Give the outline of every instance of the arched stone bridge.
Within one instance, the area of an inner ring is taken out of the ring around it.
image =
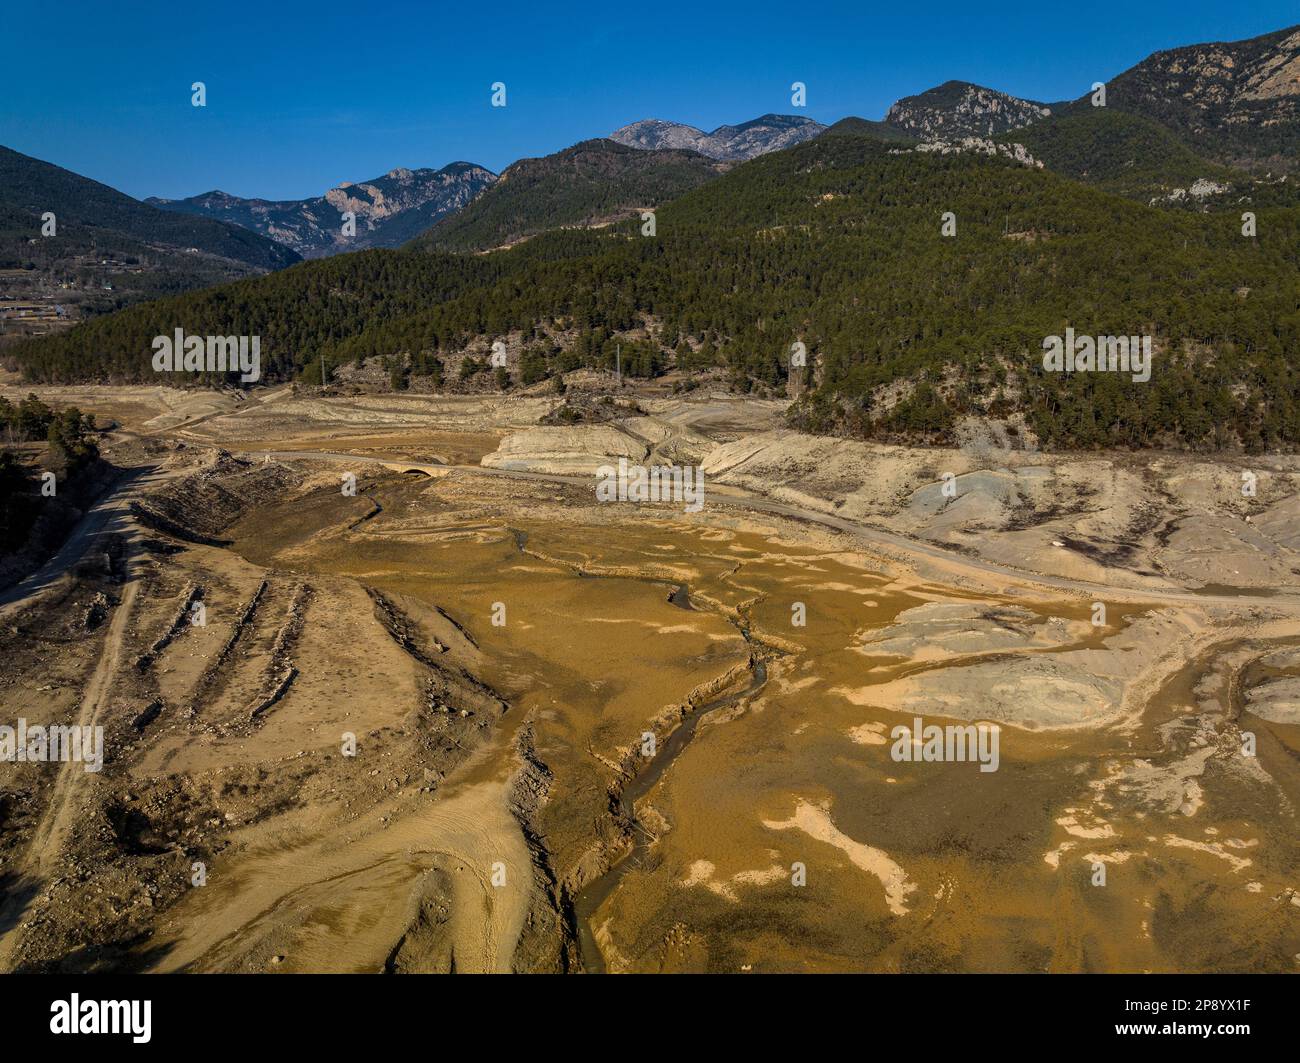
[[[433,478],[438,478],[448,474],[453,470],[450,465],[440,462],[401,461],[377,456],[348,454],[322,451],[265,451],[253,453],[249,456],[260,456],[267,460],[325,460],[356,465],[380,465],[389,470],[404,474],[417,473]]]

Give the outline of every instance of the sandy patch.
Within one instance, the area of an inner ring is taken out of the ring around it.
[[[854,865],[876,877],[884,888],[888,909],[895,915],[904,915],[908,912],[907,897],[918,888],[908,878],[904,870],[883,851],[852,839],[836,828],[827,811],[803,799],[799,799],[794,815],[786,821],[763,820],[763,826],[773,830],[799,829],[816,840],[835,847],[845,854]]]

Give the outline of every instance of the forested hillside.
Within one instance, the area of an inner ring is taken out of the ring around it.
[[[98,183],[48,163],[0,147],[0,287],[0,302],[39,308],[41,323],[0,316],[0,345],[32,331],[65,328],[70,322],[108,313],[146,300],[191,291],[298,262],[300,256],[257,234],[213,220],[169,214]]]
[[[1111,108],[1080,105],[999,138],[1002,142],[1023,144],[1035,158],[1057,173],[1146,203],[1176,209],[1240,211],[1265,207],[1300,207],[1300,182],[1287,175],[1253,174],[1201,158],[1184,145],[1172,132],[1152,120]]]
[[[1114,192],[1147,200],[1179,187],[1188,187],[1201,178],[1225,183],[1246,176],[1196,155],[1168,130],[1152,120],[1111,108],[1087,105],[1044,119],[1029,126],[1003,135],[1001,141],[1022,143],[1038,159],[1054,171]]]
[[[1300,267],[1300,213],[1292,209],[1260,210],[1257,237],[1244,237],[1235,214],[1163,211],[1039,170],[981,154],[920,152],[861,137],[828,136],[745,164],[659,209],[657,237],[640,237],[638,222],[599,231],[557,231],[488,257],[368,251],[137,308],[18,350],[32,379],[151,379],[149,339],[172,330],[260,334],[271,377],[288,375],[323,355],[330,364],[371,355],[410,354],[430,372],[437,357],[474,339],[534,328],[579,339],[544,351],[543,373],[583,364],[606,365],[618,335],[652,322],[658,354],[642,363],[650,373],[678,361],[690,370],[717,363],[739,388],[784,388],[792,342],[805,342],[813,365],[810,391],[795,411],[796,422],[809,430],[944,439],[961,412],[1023,413],[1048,446],[1300,444]],[[1116,374],[1046,374],[1041,369],[1042,339],[1072,326],[1080,334],[1152,335],[1157,355],[1149,383]],[[942,215],[955,215],[956,235],[941,235]]]
[[[7,278],[10,297],[23,301],[30,286],[64,281],[76,288],[75,298],[87,315],[107,313],[138,302],[209,287],[242,275],[253,275],[261,271],[230,260],[148,243],[117,232],[69,222],[59,225],[57,239],[40,237],[40,217],[0,204],[0,269],[22,271],[18,278],[29,282],[22,286],[14,283],[15,274]]]
[[[1295,73],[1300,62],[1300,25],[1241,41],[1197,44],[1158,52],[1107,82],[1107,106],[1155,120],[1169,129],[1197,153],[1220,162],[1249,169],[1296,172],[1300,153],[1300,81]]]
[[[118,237],[144,244],[162,244],[182,250],[192,248],[262,269],[276,269],[300,260],[298,254],[244,228],[210,219],[168,212],[136,200],[105,185],[46,162],[0,147],[0,205],[31,217],[30,237],[39,235],[41,214],[53,211],[61,230],[96,235],[102,243]],[[13,254],[7,245],[2,250]]]
[[[859,135],[899,143],[912,143],[916,140],[911,134],[895,126],[882,121],[876,121],[850,116],[840,120],[828,127],[821,135]]]
[[[520,160],[505,171],[497,182],[460,212],[443,220],[413,242],[413,249],[486,250],[503,246],[550,229],[606,222],[625,215],[630,210],[658,206],[725,172],[726,165],[687,150],[643,150],[600,139],[583,142],[544,158]]]

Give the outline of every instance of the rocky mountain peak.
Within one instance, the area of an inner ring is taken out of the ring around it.
[[[738,125],[723,125],[707,133],[693,126],[656,119],[648,119],[631,123],[611,133],[609,139],[626,146],[647,150],[676,149],[690,150],[723,161],[743,161],[769,152],[783,149],[820,135],[826,127],[817,121],[797,116],[768,114]]]
[[[1292,27],[1247,40],[1198,44],[1157,52],[1107,83],[1107,106],[1148,117],[1170,128],[1196,151],[1218,162],[1256,169],[1295,171],[1300,143],[1300,27]]]
[[[885,118],[886,122],[915,136],[926,139],[955,140],[971,137],[989,137],[1026,126],[1051,114],[1051,109],[1044,104],[1021,99],[1002,92],[966,82],[950,81],[918,95],[904,98],[892,105]]]

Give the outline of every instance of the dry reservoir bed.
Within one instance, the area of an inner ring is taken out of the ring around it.
[[[157,482],[71,574],[3,620],[3,720],[96,721],[106,728],[105,767],[2,764],[0,960],[6,969],[808,971],[1290,971],[1300,965],[1300,878],[1294,803],[1300,798],[1300,630],[1288,605],[1261,597],[1234,603],[1125,592],[1095,624],[1094,598],[957,568],[950,579],[850,535],[716,499],[694,516],[677,507],[595,503],[592,486],[455,469],[435,479],[358,465],[356,495],[343,494],[338,462],[242,459],[204,456]],[[899,757],[894,727],[996,725],[996,765]]]

